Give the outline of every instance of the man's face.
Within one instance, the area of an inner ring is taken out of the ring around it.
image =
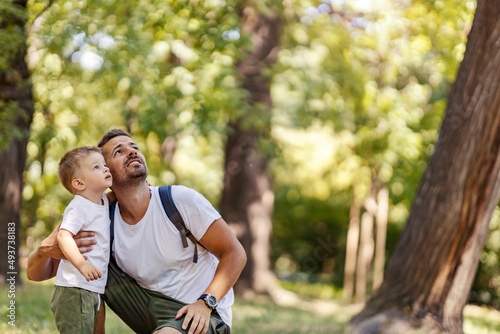
[[[138,146],[130,137],[124,136],[117,136],[108,141],[102,148],[102,151],[107,164],[113,177],[113,183],[114,185],[135,183],[144,181],[148,174],[147,164],[144,157],[140,151]]]

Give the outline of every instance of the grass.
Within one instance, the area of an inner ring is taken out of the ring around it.
[[[241,334],[252,333],[265,334],[324,333],[342,333],[350,317],[360,310],[360,306],[351,305],[345,306],[334,300],[324,300],[305,298],[301,298],[300,303],[288,307],[275,305],[269,298],[259,297],[249,301],[238,299],[233,308],[233,328],[232,333]],[[0,323],[0,333],[11,334],[51,334],[57,332],[50,308],[50,302],[53,281],[34,283],[26,281],[22,287],[16,287],[15,295],[16,315],[15,327],[8,324],[9,306],[10,301],[8,288],[4,287],[0,288],[0,311],[2,319]],[[468,334],[489,334],[500,333],[500,311],[468,305],[465,310],[464,331]],[[132,333],[118,318],[113,312],[108,310],[106,318],[106,334],[125,334]]]

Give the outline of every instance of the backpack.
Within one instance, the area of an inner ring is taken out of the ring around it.
[[[188,247],[187,239],[191,240],[194,244],[195,248],[194,249],[193,262],[197,264],[198,258],[198,250],[197,246],[198,244],[204,248],[205,248],[194,236],[186,227],[182,217],[177,209],[173,200],[171,190],[171,185],[163,186],[158,188],[159,194],[161,201],[162,205],[167,216],[177,229],[180,233],[182,242],[184,248]],[[109,208],[110,226],[110,249],[112,249],[112,245],[114,240],[114,214],[117,202],[116,201],[111,204]]]

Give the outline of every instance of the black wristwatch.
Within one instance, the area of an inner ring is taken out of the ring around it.
[[[201,299],[204,300],[207,307],[213,310],[217,307],[218,303],[217,299],[215,296],[208,294],[203,294],[197,299]]]

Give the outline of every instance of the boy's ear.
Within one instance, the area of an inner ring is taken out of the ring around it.
[[[74,178],[76,179],[73,179],[71,185],[78,191],[83,191],[85,188],[86,187],[84,181],[78,178]]]

